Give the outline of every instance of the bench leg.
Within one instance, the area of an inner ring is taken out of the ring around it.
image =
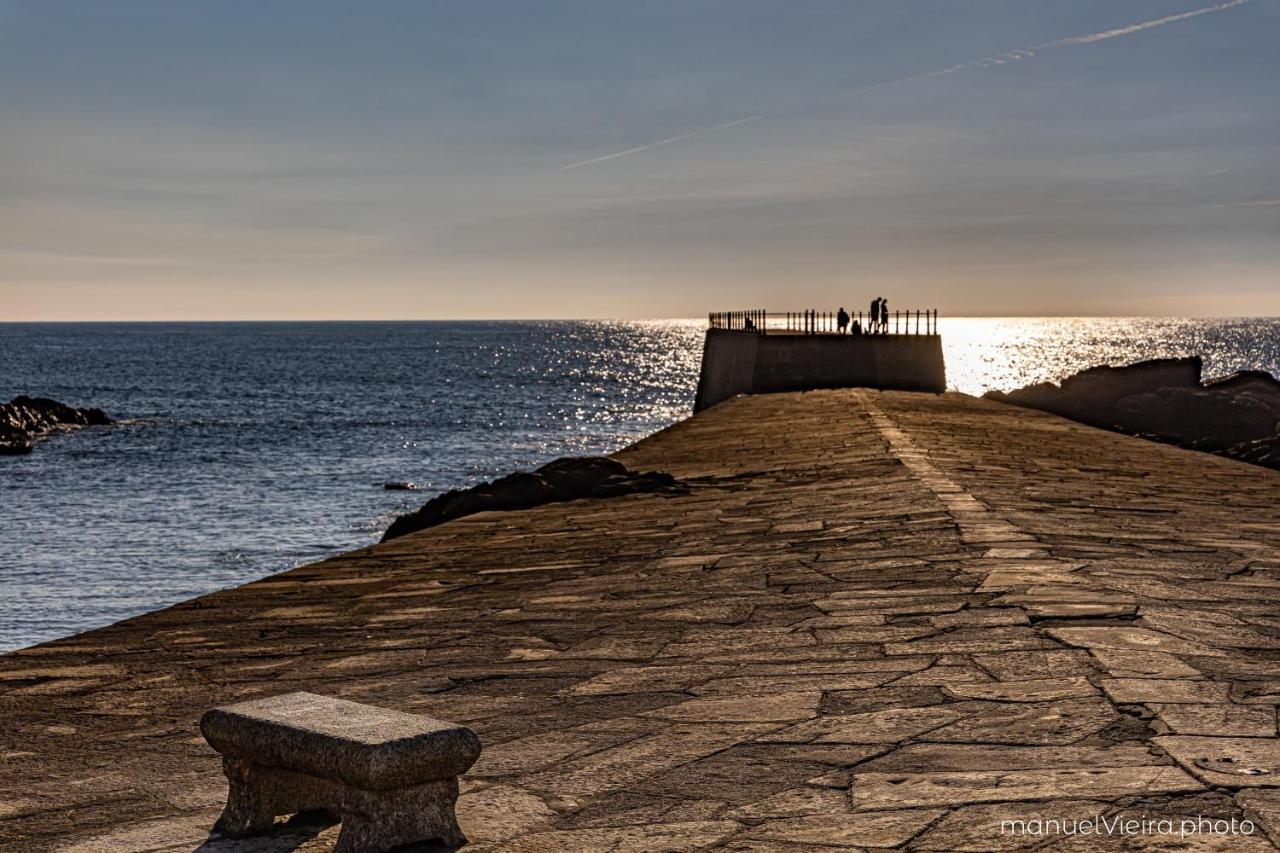
[[[228,800],[223,812],[214,827],[214,831],[234,839],[263,832],[271,828],[275,818],[274,808],[258,769],[246,761],[223,757],[223,768],[229,782]]]
[[[272,828],[275,817],[319,809],[329,811],[336,816],[339,786],[332,782],[285,770],[262,766],[245,759],[223,757],[223,768],[229,782],[228,802],[213,830],[225,836],[239,838],[261,833]]]
[[[399,845],[436,840],[451,848],[461,847],[467,841],[457,824],[455,811],[459,790],[458,779],[452,778],[401,789],[379,792],[349,790],[340,810],[341,828],[333,853],[381,853]]]

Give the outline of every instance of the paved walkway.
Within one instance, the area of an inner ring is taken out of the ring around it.
[[[736,398],[618,454],[632,467],[668,469],[693,484],[687,496],[642,495],[474,517],[0,660],[0,848],[7,850],[328,850],[336,828],[298,820],[262,841],[205,843],[225,788],[215,759],[195,728],[208,705],[301,688],[464,722],[481,734],[486,751],[466,779],[458,813],[476,851],[842,850],[1271,850],[1280,837],[1280,604],[1280,474],[961,396],[847,391]],[[1092,835],[1022,834],[1001,821],[1099,820]],[[1233,819],[1254,833],[1214,836]]]

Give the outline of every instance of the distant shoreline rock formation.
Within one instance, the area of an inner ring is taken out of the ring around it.
[[[382,542],[479,512],[525,509],[550,503],[586,498],[604,498],[628,494],[678,488],[681,484],[671,475],[664,472],[633,472],[621,463],[607,457],[565,457],[553,461],[531,472],[517,472],[465,490],[453,490],[433,498],[417,511],[397,517],[382,537]]]
[[[109,425],[113,421],[99,408],[75,408],[51,399],[21,395],[0,406],[0,455],[16,455],[30,453],[38,441],[51,435],[85,426]]]
[[[990,391],[983,396],[988,399],[1048,411],[1079,422],[1280,470],[1280,381],[1263,371],[1241,371],[1222,378],[1201,381],[1202,361],[1199,357],[1149,360],[1121,367],[1097,366],[1075,374],[1058,383],[1039,383],[1009,392]]]

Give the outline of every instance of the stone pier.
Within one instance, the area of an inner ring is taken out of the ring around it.
[[[936,334],[804,334],[782,330],[761,334],[751,331],[711,328],[706,331],[694,409],[696,413],[737,395],[852,388],[938,392],[946,388],[945,370],[941,337]]]
[[[733,398],[617,454],[630,468],[668,470],[690,485],[683,495],[644,494],[477,515],[102,629],[0,658],[0,849],[65,851],[329,851],[339,828],[321,815],[298,819],[253,842],[208,839],[226,790],[218,759],[196,727],[210,706],[301,690],[459,722],[478,733],[485,751],[461,782],[458,818],[475,851],[1195,850],[1270,851],[1280,839],[1280,473],[1097,430],[1046,414],[951,394],[835,390]],[[1093,835],[1018,834],[1038,820],[1095,821]]]

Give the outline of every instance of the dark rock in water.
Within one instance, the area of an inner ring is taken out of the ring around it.
[[[1172,444],[1196,445],[1196,449],[1223,451],[1238,444],[1264,439],[1276,435],[1280,412],[1246,392],[1237,394],[1179,388],[1165,388],[1158,391],[1136,394],[1123,398],[1116,404],[1114,423],[1125,432],[1159,434]]]
[[[568,457],[555,460],[539,468],[536,473],[554,488],[571,492],[584,492],[596,487],[612,476],[627,477],[629,472],[625,465],[607,457]]]
[[[414,482],[401,481],[385,482],[382,487],[386,490],[393,490],[416,491],[419,487]]]
[[[1088,424],[1110,428],[1118,422],[1116,408],[1119,401],[1130,396],[1169,388],[1199,390],[1202,365],[1200,357],[1149,360],[1126,366],[1098,366],[1080,372],[1062,381],[1060,385],[1040,383],[1006,393],[995,391],[986,393],[986,398],[1051,412]]]
[[[1235,393],[1248,393],[1280,400],[1280,381],[1265,371],[1247,370],[1204,381],[1203,388],[1209,391]]]
[[[453,490],[433,498],[417,511],[398,517],[390,526],[382,538],[384,542],[397,537],[479,512],[524,509],[549,503],[588,498],[603,498],[641,492],[652,492],[678,486],[676,479],[665,472],[633,472],[617,461],[604,457],[567,458],[556,459],[533,472],[517,472],[466,490]]]
[[[1280,470],[1280,435],[1244,443],[1232,447],[1223,454],[1235,459]]]
[[[5,404],[0,404],[0,455],[29,454],[38,440],[54,433],[68,431],[77,427],[107,425],[113,422],[100,408],[75,408],[48,398],[35,398],[22,395]]]
[[[1280,468],[1280,381],[1263,371],[1243,371],[1226,377],[1200,382],[1201,362],[1199,358],[1151,360],[1126,367],[1094,367],[1066,379],[1059,385],[1041,383],[1008,393],[988,392],[988,399],[1049,411],[1077,421],[1187,448],[1220,454],[1256,464]]]

